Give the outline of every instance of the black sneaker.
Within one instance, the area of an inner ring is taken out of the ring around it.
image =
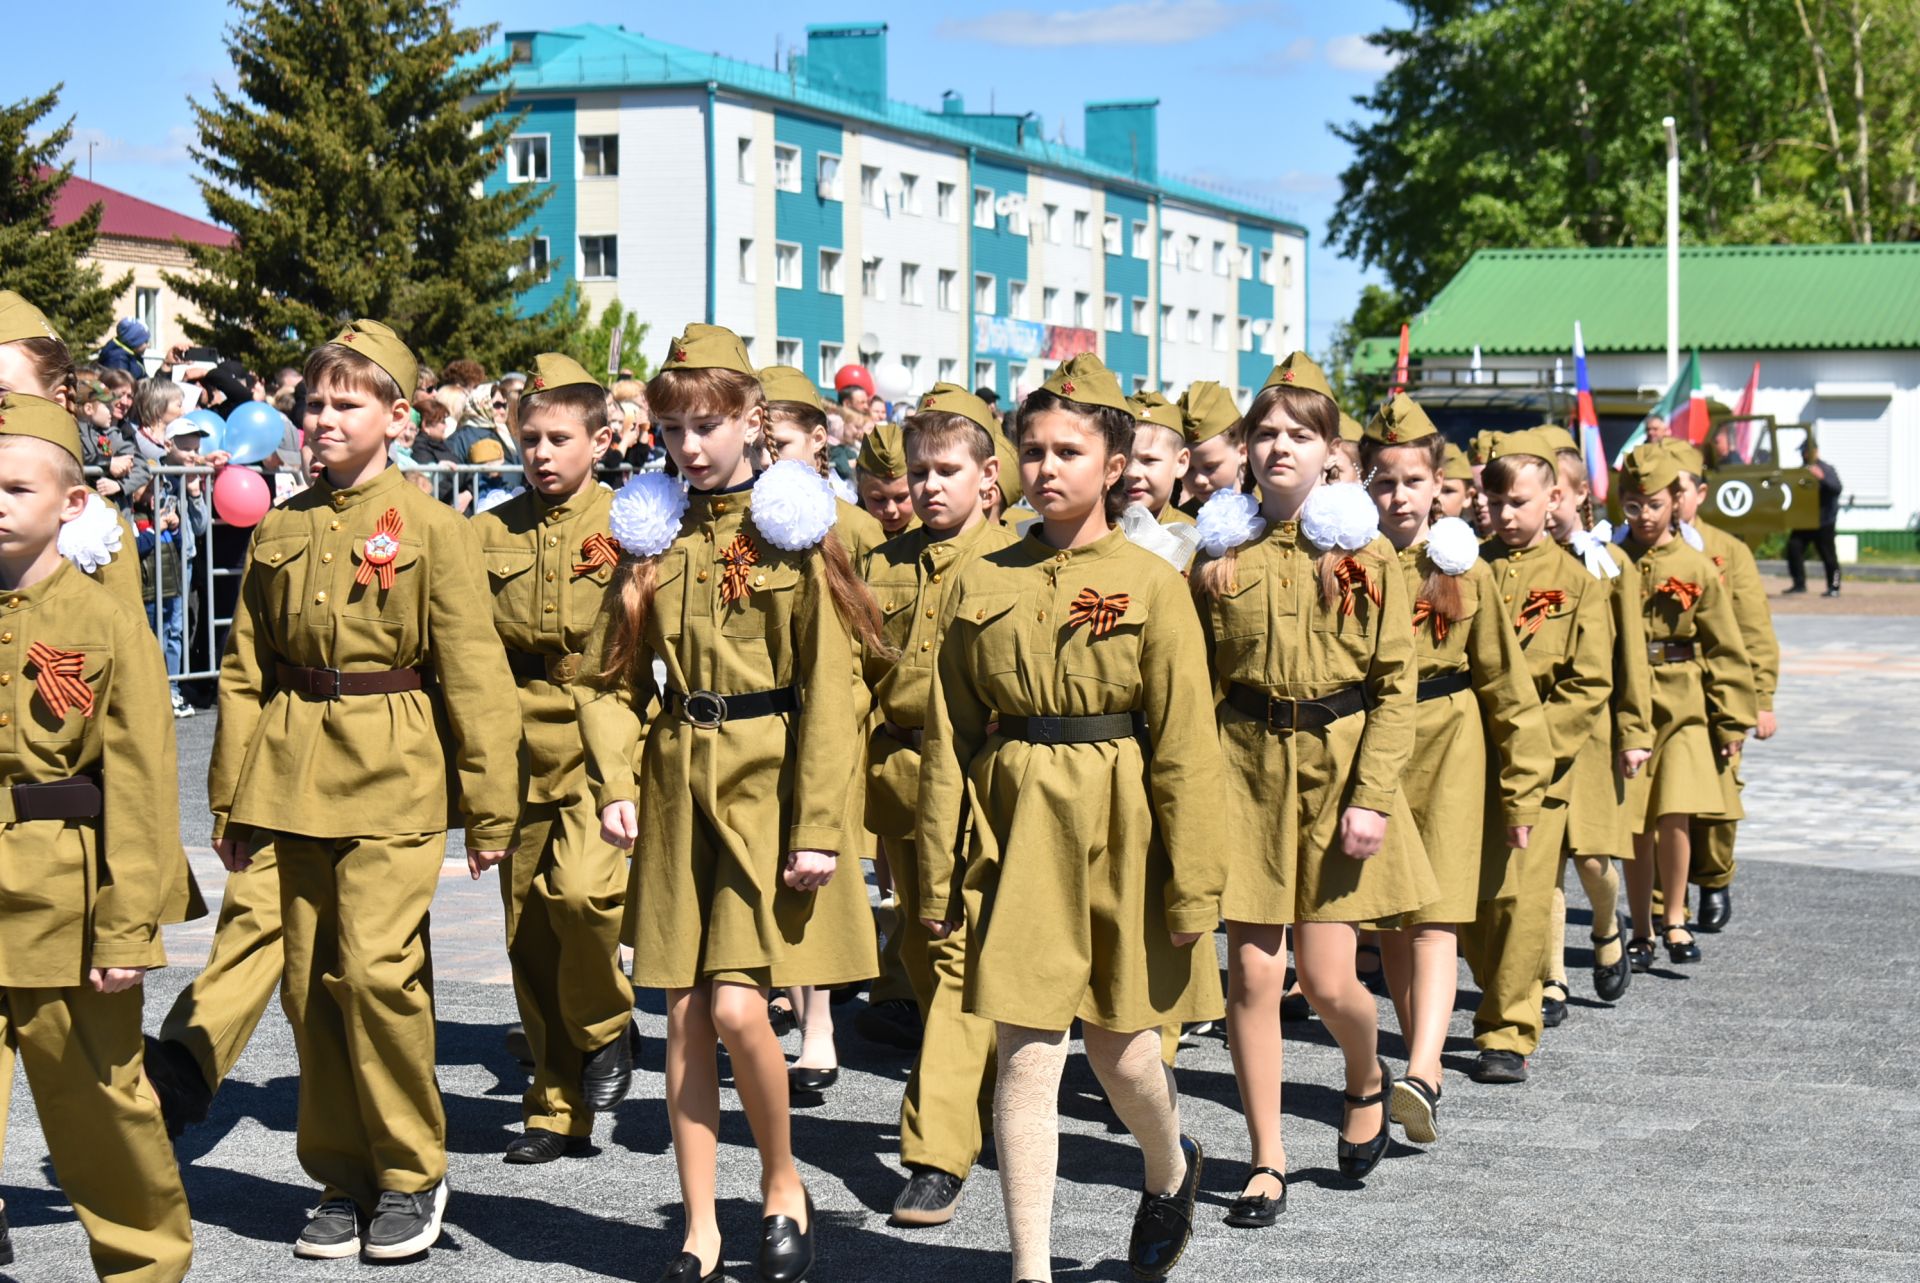
[[[357,1255],[362,1247],[359,1210],[352,1200],[342,1197],[323,1200],[320,1205],[308,1211],[308,1222],[292,1246],[295,1257],[310,1259],[338,1259]]]
[[[963,1186],[962,1179],[940,1169],[910,1164],[910,1179],[892,1206],[891,1224],[917,1228],[946,1224],[951,1220]]]
[[[924,1032],[918,1009],[913,1002],[901,998],[865,1005],[855,1017],[855,1028],[863,1038],[871,1042],[909,1052],[917,1052],[922,1044]]]
[[[397,1260],[419,1255],[434,1245],[439,1237],[448,1191],[445,1179],[429,1190],[413,1194],[382,1190],[366,1235],[365,1255],[373,1260]]]
[[[1151,1281],[1164,1279],[1169,1275],[1184,1253],[1191,1236],[1193,1209],[1204,1161],[1204,1154],[1198,1142],[1183,1134],[1180,1143],[1187,1160],[1187,1173],[1175,1192],[1164,1195],[1143,1193],[1136,1213],[1129,1245],[1129,1263],[1135,1278]]]
[[[198,1062],[187,1048],[175,1041],[156,1039],[148,1035],[144,1040],[144,1069],[159,1101],[169,1139],[178,1139],[188,1127],[205,1122],[213,1096]]]
[[[0,1266],[10,1265],[16,1260],[10,1237],[10,1229],[4,1207],[0,1207]]]
[[[1488,1049],[1481,1051],[1469,1074],[1473,1081],[1485,1084],[1516,1084],[1525,1082],[1529,1076],[1526,1058],[1514,1052],[1496,1049]]]

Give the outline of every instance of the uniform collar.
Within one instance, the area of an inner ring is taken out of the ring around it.
[[[402,484],[402,475],[399,469],[390,465],[373,478],[356,486],[340,489],[334,488],[323,470],[315,486],[325,496],[330,507],[338,512],[388,496]]]
[[[66,590],[72,575],[81,574],[65,558],[61,558],[51,573],[31,586],[9,590],[0,590],[0,610],[8,614],[40,605],[57,597]]]
[[[597,494],[604,493],[604,488],[596,482],[584,490],[557,502],[550,502],[536,490],[529,488],[528,493],[532,496],[537,512],[543,521],[552,524],[562,523],[590,510]]]
[[[1499,545],[1499,553],[1500,559],[1516,563],[1539,559],[1549,554],[1558,555],[1562,553],[1561,546],[1549,536],[1533,546],[1525,549],[1514,549]],[[1494,543],[1498,545],[1497,538]]]
[[[978,542],[993,523],[983,520],[974,527],[944,538],[936,538],[928,528],[923,525],[917,529],[924,540],[921,555],[937,565],[951,561],[973,544]]]
[[[1092,542],[1073,549],[1062,550],[1054,548],[1039,537],[1037,524],[1024,538],[1024,543],[1037,559],[1063,564],[1094,561],[1107,557],[1120,548],[1130,544],[1119,527],[1112,528],[1108,534]]]

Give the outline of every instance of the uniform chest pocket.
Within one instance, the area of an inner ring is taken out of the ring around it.
[[[419,543],[401,540],[390,564],[392,587],[383,586],[385,579],[377,562],[369,564],[365,539],[355,541],[349,554],[354,574],[339,581],[342,598],[339,608],[341,616],[399,623],[395,602],[410,599],[421,590],[418,580],[424,569],[419,564],[423,547]],[[363,572],[366,582],[360,582]]]
[[[794,600],[801,577],[800,568],[788,566],[762,566],[749,569],[745,580],[745,593],[730,604],[723,605],[719,632],[724,636],[741,639],[775,636],[790,625]]]
[[[1140,651],[1149,616],[1145,600],[1129,601],[1127,609],[1103,632],[1096,633],[1097,620],[1071,627],[1061,644],[1061,664],[1068,676],[1131,688],[1139,686]]]
[[[684,633],[686,560],[684,552],[676,549],[665,554],[656,566],[653,595],[649,613],[650,627],[666,638],[678,638]]]
[[[900,653],[903,662],[908,659],[907,646],[913,627],[919,596],[919,584],[908,581],[896,583],[877,583],[872,586],[872,594],[881,612],[883,635],[889,646]]]
[[[493,602],[493,617],[503,622],[526,624],[533,621],[537,594],[538,578],[533,572],[537,559],[536,551],[527,547],[485,548],[484,556]]]
[[[1550,611],[1541,615],[1538,631],[1530,631],[1526,625],[1519,625],[1519,636],[1523,647],[1529,654],[1558,659],[1566,657],[1572,653],[1577,612],[1575,603],[1569,602],[1551,607]]]
[[[254,545],[251,574],[255,577],[268,618],[275,619],[299,614],[303,608],[310,562],[310,540],[305,536],[262,539]]]
[[[1384,597],[1384,575],[1401,573],[1397,567],[1374,564],[1355,557],[1345,557],[1336,561],[1336,572],[1340,577],[1335,584],[1331,605],[1314,611],[1313,628],[1317,633],[1328,634],[1355,641],[1373,638],[1381,614]],[[1321,594],[1316,566],[1315,582],[1311,586],[1317,597]]]
[[[1694,605],[1686,604],[1676,595],[1657,590],[1650,599],[1647,616],[1647,629],[1649,637],[1654,639],[1687,638],[1694,634],[1693,620]]]
[[[953,624],[954,630],[962,635],[959,643],[965,646],[976,676],[987,677],[1014,672],[1019,668],[1021,650],[1019,617],[1015,607],[1021,598],[1019,593],[971,594],[958,603]]]
[[[1268,609],[1267,576],[1263,570],[1239,573],[1213,600],[1216,637],[1221,640],[1263,635],[1269,631],[1271,622]]]
[[[64,716],[56,715],[47,697],[39,688],[40,670],[29,660],[22,678],[28,682],[24,733],[27,740],[35,744],[56,745],[79,741],[84,735],[90,719],[77,698],[78,692],[65,678],[60,683],[67,691]],[[105,677],[109,662],[104,643],[78,643],[71,645],[48,643],[51,649],[69,654],[78,653],[82,658],[78,678],[93,695],[97,704],[105,684]]]

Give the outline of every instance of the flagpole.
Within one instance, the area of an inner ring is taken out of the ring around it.
[[[1670,387],[1679,376],[1679,188],[1680,165],[1674,116],[1663,117],[1668,149],[1667,174],[1666,238],[1667,248],[1667,382]]]

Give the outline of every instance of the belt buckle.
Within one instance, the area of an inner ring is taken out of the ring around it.
[[[1292,734],[1298,727],[1300,701],[1291,699],[1269,696],[1266,715],[1266,728],[1270,734]],[[1278,708],[1285,708],[1287,712],[1287,723],[1283,725],[1276,724],[1275,713]]]
[[[342,698],[342,670],[332,667],[322,667],[312,670],[331,678],[332,686],[331,691],[312,691],[315,697],[331,701],[336,701]]]
[[[725,697],[712,691],[701,690],[689,693],[682,699],[682,716],[687,722],[696,727],[707,729],[717,728],[727,719],[728,711]]]

